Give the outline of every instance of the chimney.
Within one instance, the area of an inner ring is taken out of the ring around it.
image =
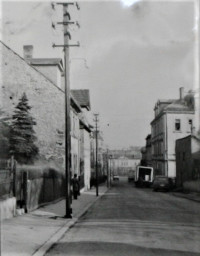
[[[180,87],[179,91],[180,89],[180,100],[183,101],[184,99],[184,87]]]
[[[31,60],[33,55],[33,46],[31,45],[24,45],[23,48],[24,59],[27,61]]]

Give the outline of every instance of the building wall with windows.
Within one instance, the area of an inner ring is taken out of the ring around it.
[[[152,164],[155,170],[155,175],[165,175],[171,177],[176,177],[176,169],[175,144],[176,140],[184,137],[190,135],[193,127],[194,119],[194,111],[192,107],[187,105],[187,103],[183,97],[183,88],[181,88],[180,93],[180,99],[176,100],[166,100],[162,101],[160,99],[156,104],[155,109],[155,117],[151,124],[152,146]]]
[[[152,123],[152,163],[155,170],[156,174],[161,175],[166,175],[170,177],[176,177],[176,167],[175,146],[176,140],[184,137],[191,134],[191,125],[193,121],[194,115],[193,113],[186,113],[182,112],[178,113],[170,113],[166,112],[158,119]]]
[[[75,173],[78,175],[80,175],[80,160],[79,162],[80,156],[79,148],[80,138],[79,120],[78,113],[74,110],[76,109],[71,108],[70,114],[71,120],[71,165],[72,177]]]
[[[134,159],[130,159],[127,157],[121,156],[123,157],[115,158],[110,159],[110,164],[111,172],[112,174],[123,175],[127,175],[130,170],[134,171],[136,170],[136,166],[140,164],[140,158]]]
[[[90,189],[90,185],[91,171],[91,167],[90,150],[91,150],[90,147],[90,133],[86,130],[84,128],[83,132],[84,140],[84,178],[85,190],[86,190]]]
[[[152,165],[154,168],[156,176],[157,175],[166,175],[166,158],[167,160],[166,153],[166,116],[164,115],[162,115],[153,122],[152,123],[151,132],[152,130],[152,136],[151,140],[152,146],[151,145],[152,151]]]

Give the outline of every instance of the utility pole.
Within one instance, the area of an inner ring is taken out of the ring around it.
[[[107,157],[107,186],[109,189],[109,151],[107,147],[107,152],[106,157],[107,155],[106,159]]]
[[[77,9],[79,9],[79,5],[77,3],[73,2],[68,2],[66,3],[62,2],[56,4],[64,6],[63,7],[63,22],[57,22],[57,24],[63,25],[64,29],[64,45],[57,45],[53,44],[53,47],[60,47],[64,48],[64,65],[65,71],[64,69],[65,75],[64,73],[65,81],[65,176],[66,182],[65,186],[66,192],[65,197],[66,195],[66,208],[65,217],[68,218],[72,218],[71,197],[71,175],[70,170],[71,144],[71,137],[70,132],[71,128],[70,121],[70,84],[69,73],[70,75],[69,68],[69,47],[78,46],[79,46],[79,43],[75,44],[69,44],[69,40],[71,39],[71,36],[69,32],[69,25],[74,24],[79,24],[76,22],[71,21],[71,18],[69,13],[68,10],[69,5],[76,5]]]
[[[94,114],[95,118],[95,130],[96,146],[96,196],[97,196],[99,195],[98,190],[98,120],[99,122],[98,118],[99,114]]]

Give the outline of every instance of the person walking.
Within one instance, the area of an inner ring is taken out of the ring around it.
[[[73,195],[74,199],[77,199],[77,197],[79,194],[80,188],[79,181],[77,177],[77,174],[74,174],[74,177],[72,182],[73,186]]]

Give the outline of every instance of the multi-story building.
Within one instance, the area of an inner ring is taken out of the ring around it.
[[[120,175],[128,175],[128,172],[132,170],[135,170],[137,165],[139,164],[141,160],[141,156],[140,147],[131,147],[131,148],[124,150],[126,149],[118,150],[109,150],[109,165],[112,173],[114,173]]]
[[[79,114],[78,124],[79,130],[79,143],[78,152],[79,158],[78,157],[79,164],[78,162],[79,170],[78,174],[80,177],[81,182],[81,186],[85,188],[86,190],[90,188],[91,170],[91,148],[90,141],[91,127],[87,119],[87,115],[91,108],[90,105],[90,97],[89,90],[71,90],[72,94],[76,101],[78,102],[81,107],[81,111]]]
[[[152,156],[152,164],[155,170],[155,174],[160,174],[165,175],[171,177],[176,177],[176,169],[175,144],[176,140],[184,137],[190,134],[193,122],[194,116],[194,107],[191,103],[191,99],[186,96],[184,98],[184,88],[180,88],[180,98],[176,100],[159,100],[156,104],[154,109],[155,113],[155,117],[151,124],[151,130]]]
[[[146,166],[152,166],[152,154],[151,139],[151,134],[148,134],[147,138],[146,136],[146,143],[145,147],[142,147],[141,149],[142,157],[141,161],[141,165]]]

